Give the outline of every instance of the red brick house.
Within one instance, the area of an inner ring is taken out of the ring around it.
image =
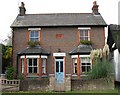
[[[74,78],[81,79],[85,74],[85,72],[88,72],[91,68],[92,70],[92,61],[90,58],[90,53],[92,49],[99,48],[103,48],[103,47],[105,43],[105,28],[107,25],[101,15],[98,11],[98,5],[94,1],[92,9],[92,13],[64,13],[42,14],[25,14],[26,10],[23,2],[22,2],[20,7],[19,8],[19,13],[18,15],[12,24],[11,27],[13,31],[13,65],[16,69],[17,67],[17,72],[18,74],[22,74],[24,75],[24,79],[33,78],[38,78],[40,79],[44,77],[48,77],[51,75],[53,75],[58,83],[64,83],[64,80],[68,75],[72,77],[70,78]],[[86,42],[92,42],[92,44],[87,45],[83,44]]]

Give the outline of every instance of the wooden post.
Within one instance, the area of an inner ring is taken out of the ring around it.
[[[27,59],[25,54],[24,65],[24,78],[26,81],[27,69]]]
[[[64,76],[66,79],[66,57],[64,57],[64,64],[63,64],[65,67],[64,71],[65,69],[64,73],[65,75]]]
[[[77,63],[77,69],[78,79],[80,79],[80,58],[78,54]]]
[[[52,74],[54,74],[54,70],[55,66],[54,68],[55,63],[55,59],[56,58],[52,57]]]
[[[18,73],[21,74],[22,74],[22,59],[20,58],[19,70]]]
[[[38,67],[39,71],[39,77],[41,80],[42,74],[42,67],[41,56],[39,56],[39,63]]]

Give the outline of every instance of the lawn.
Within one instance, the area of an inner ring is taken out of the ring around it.
[[[48,95],[46,94],[53,95],[59,95],[57,94],[62,95],[72,94],[81,95],[120,95],[120,91],[116,90],[103,90],[101,91],[76,91],[62,92],[53,92],[55,91],[51,92],[44,92],[34,91],[30,91],[22,92],[24,91],[20,92],[22,91],[18,92],[3,92],[2,95]]]

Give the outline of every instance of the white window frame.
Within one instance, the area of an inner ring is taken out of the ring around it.
[[[77,65],[74,64],[77,64],[77,58],[73,58],[73,74],[77,74],[77,71],[76,73],[74,72],[78,70],[74,70],[77,69]]]
[[[39,32],[41,31],[37,30],[30,30],[29,41],[40,41],[40,33]],[[34,33],[37,32],[38,34],[38,36],[36,38],[35,36],[31,37],[31,33],[34,32]],[[34,40],[32,40],[30,39],[34,39]],[[39,39],[37,40],[35,40],[35,39]]]
[[[89,42],[90,40],[90,31],[85,29],[86,30],[80,30],[80,40],[86,40],[86,37]],[[85,32],[88,32],[88,36],[85,35]],[[81,37],[81,32],[83,32],[83,35]],[[82,38],[84,39],[81,39]]]
[[[46,69],[47,59],[46,58],[42,58],[42,74],[46,74]]]
[[[31,74],[35,74],[34,71],[35,70],[33,68],[37,67],[37,71],[36,75],[38,72],[38,58],[28,58],[27,61],[27,65],[28,65],[27,69],[27,73]],[[29,59],[32,59],[32,66],[29,66]],[[37,66],[34,66],[34,59],[37,59]],[[32,67],[32,73],[29,73],[29,68]]]
[[[21,66],[22,64],[21,68],[22,70],[21,71],[23,75],[24,71],[24,58],[22,58],[21,61]]]
[[[86,73],[87,72],[87,69],[86,69],[88,67],[90,66],[90,69],[92,69],[92,60],[90,59],[90,55],[83,55],[83,56],[80,56],[80,59],[81,59],[81,71],[82,73]],[[82,66],[85,66],[85,68],[86,70],[85,70],[86,72],[84,72],[82,71]],[[82,65],[82,63],[90,63],[90,65],[87,65],[88,64]],[[84,59],[81,58],[84,58]],[[88,58],[89,58],[89,59]],[[85,59],[85,60],[84,60]],[[89,60],[89,61],[88,60]]]

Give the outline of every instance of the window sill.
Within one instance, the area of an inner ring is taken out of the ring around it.
[[[79,76],[76,74],[72,74],[72,76]]]

